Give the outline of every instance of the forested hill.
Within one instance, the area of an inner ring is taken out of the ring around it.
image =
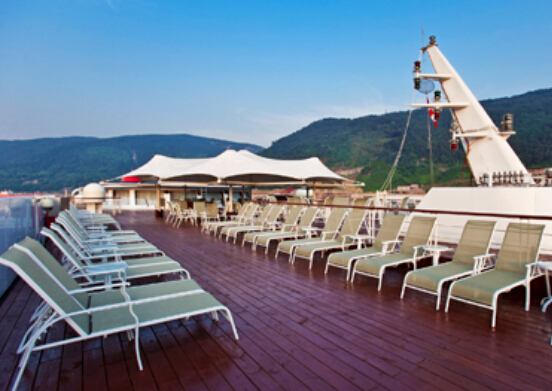
[[[323,119],[273,143],[271,147],[263,151],[260,146],[186,135],[140,135],[102,139],[90,137],[51,138],[19,141],[0,141],[0,190],[7,189],[15,191],[57,191],[67,187],[74,188],[95,181],[113,178],[145,163],[156,153],[173,157],[194,158],[215,156],[227,149],[247,149],[267,157],[286,159],[295,159],[317,156],[332,169],[356,168],[360,173],[357,179],[366,183],[366,190],[375,190],[380,188],[397,154],[405,128],[408,111],[379,115],[374,115],[353,119]],[[504,113],[513,113],[516,134],[508,140],[528,168],[552,167],[552,89],[544,89],[517,96],[483,101],[483,105],[498,126]],[[394,186],[416,183],[422,185],[431,184],[428,141],[428,110],[420,109],[413,112],[404,150],[393,182]],[[437,130],[431,124],[431,133],[435,184],[454,184],[461,177],[465,155],[461,148],[455,153],[449,150],[449,137],[450,113],[444,111]],[[465,178],[469,177],[469,168],[465,167]]]
[[[290,135],[276,141],[260,154],[267,157],[292,159],[316,156],[331,168],[357,168],[361,171],[358,180],[365,182],[367,190],[375,190],[380,188],[398,152],[407,120],[408,111],[374,115],[353,119],[325,119],[317,121]],[[552,89],[544,89],[512,97],[488,100],[480,102],[500,129],[503,114],[511,112],[514,116],[514,127],[517,134],[509,138],[509,142],[528,168],[552,167]],[[425,185],[431,184],[428,141],[428,115],[426,109],[414,110],[401,159],[392,185],[406,185],[414,183]],[[451,152],[449,145],[449,128],[451,120],[450,112],[446,110],[443,114],[436,130],[431,124],[431,134],[435,184],[453,184],[461,175],[463,169],[465,154],[460,146],[458,152]],[[469,177],[469,167],[465,167],[464,179]]]
[[[116,177],[142,165],[152,158],[154,154],[162,154],[172,157],[191,158],[214,157],[229,148],[239,150],[244,148],[256,153],[262,150],[260,146],[181,134],[174,135],[140,135],[101,139],[89,137],[50,138],[12,141],[0,140],[0,154],[2,161],[0,165],[0,190],[7,189],[14,191],[58,191],[66,187],[79,187],[88,183]]]

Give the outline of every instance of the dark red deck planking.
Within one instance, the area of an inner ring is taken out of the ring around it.
[[[453,302],[449,314],[434,311],[435,298],[409,289],[404,300],[399,299],[401,281],[407,269],[402,267],[386,272],[383,291],[378,293],[376,280],[362,277],[352,285],[345,282],[345,271],[333,268],[324,276],[324,259],[316,258],[313,270],[308,270],[308,263],[300,259],[292,266],[283,255],[275,260],[273,250],[267,255],[200,233],[199,228],[184,224],[178,229],[154,217],[153,212],[126,212],[118,218],[126,229],[134,229],[188,269],[199,284],[232,310],[240,337],[239,341],[233,341],[231,328],[223,317],[218,324],[205,316],[143,328],[140,333],[141,349],[144,371],[139,372],[134,354],[134,345],[122,334],[71,345],[32,355],[20,389],[85,390],[374,390],[550,390],[552,383],[552,358],[550,315],[540,313],[539,302],[545,292],[543,279],[532,284],[532,308],[528,313],[524,311],[524,290],[517,289],[500,299],[496,331],[490,328],[491,311]],[[18,280],[0,303],[0,390],[7,389],[16,368],[16,350],[38,299],[22,281]],[[73,332],[65,327],[55,329],[49,338]]]

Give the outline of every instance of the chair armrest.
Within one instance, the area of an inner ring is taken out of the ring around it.
[[[526,265],[527,270],[526,273],[526,279],[528,283],[530,280],[540,276],[544,274],[542,270],[539,266],[538,261]]]
[[[394,240],[386,241],[382,242],[383,248],[383,254],[386,254],[392,252],[394,249],[396,244],[400,242],[398,239],[396,239]],[[389,250],[388,246],[392,244],[393,245]]]
[[[487,253],[489,254],[478,255],[474,256],[474,274],[477,274],[484,270],[492,267],[494,263],[492,259],[493,258],[495,257],[495,254]]]
[[[334,237],[335,235],[338,231],[325,231],[327,232],[322,232],[321,235],[321,239],[323,240],[327,240],[327,236],[330,234],[332,234]]]

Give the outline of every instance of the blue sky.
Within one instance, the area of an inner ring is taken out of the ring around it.
[[[133,134],[184,133],[259,144],[264,146],[303,127],[316,120],[329,117],[354,118],[370,114],[407,110],[412,98],[412,62],[418,58],[423,24],[426,38],[435,34],[440,48],[478,98],[483,99],[515,95],[536,89],[552,87],[552,25],[549,21],[552,5],[551,0],[432,2],[404,1],[230,1],[76,0],[2,1],[0,10],[0,139],[22,139],[44,137],[83,136],[110,137]]]

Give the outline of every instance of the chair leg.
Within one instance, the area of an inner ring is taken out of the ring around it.
[[[138,365],[141,372],[143,370],[143,366],[140,354],[139,343],[139,327],[136,327],[135,336],[135,352],[137,360]]]
[[[406,278],[408,275],[408,273],[405,277],[404,281],[403,282],[400,298],[401,300],[404,299],[405,292],[406,288]]]
[[[525,287],[526,289],[526,296],[525,311],[529,311],[530,307],[530,285],[531,281],[528,281]]]

